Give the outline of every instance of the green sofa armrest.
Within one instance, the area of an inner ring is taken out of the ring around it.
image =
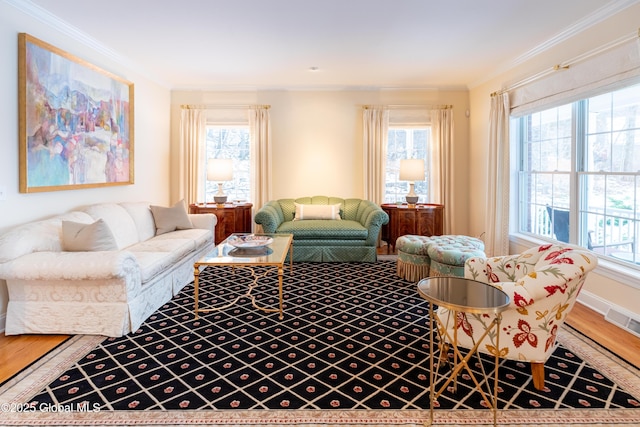
[[[369,231],[367,239],[367,244],[376,244],[382,225],[389,223],[389,216],[380,206],[368,200],[364,200],[360,203],[364,204],[359,216],[360,223]]]
[[[275,233],[277,229],[282,223],[284,220],[284,215],[279,203],[276,201],[269,201],[254,215],[254,222],[262,226],[264,233]]]

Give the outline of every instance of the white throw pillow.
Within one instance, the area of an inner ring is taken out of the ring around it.
[[[107,224],[102,218],[90,224],[67,221],[62,221],[62,249],[65,251],[75,252],[86,251],[110,251],[118,249],[114,236]]]
[[[309,204],[301,204],[295,203],[295,215],[294,220],[307,220],[316,219],[339,220],[341,219],[340,214],[341,203],[331,205]]]
[[[164,234],[175,230],[192,229],[193,226],[188,216],[184,200],[181,200],[172,207],[169,208],[165,207],[151,205],[150,209],[153,215],[156,228],[156,235]]]

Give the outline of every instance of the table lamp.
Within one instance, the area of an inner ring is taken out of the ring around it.
[[[410,188],[409,192],[406,196],[406,202],[411,205],[415,205],[417,202],[419,197],[415,192],[415,181],[423,181],[425,178],[425,168],[423,159],[402,159],[400,162],[400,170],[399,179],[403,181],[410,181]]]
[[[214,196],[214,200],[216,204],[224,204],[228,198],[223,192],[222,186],[224,181],[228,181],[233,179],[233,159],[208,159],[207,168],[207,181],[218,181],[218,191]]]

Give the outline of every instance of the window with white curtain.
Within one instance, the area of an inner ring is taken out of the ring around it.
[[[518,230],[544,239],[563,241],[587,247],[612,260],[640,267],[640,248],[637,243],[640,236],[640,83],[624,88],[579,100],[568,104],[535,112],[513,120],[518,142]]]
[[[250,165],[250,131],[248,125],[207,125],[206,132],[206,153],[204,170],[206,175],[206,163],[209,158],[222,159],[233,159],[233,179],[223,183],[223,191],[227,196],[229,201],[249,201],[251,192]],[[218,189],[218,183],[206,180],[205,175],[205,200],[212,201]]]
[[[385,180],[385,190],[384,203],[394,203],[405,202],[405,197],[409,190],[410,183],[406,181],[400,181],[399,177],[400,165],[400,160],[405,159],[423,159],[427,165],[429,160],[428,156],[430,151],[430,128],[424,125],[420,126],[394,126],[390,125],[388,132],[387,154]],[[425,203],[428,199],[428,182],[426,176],[424,181],[415,181],[415,192],[419,197],[418,203]]]

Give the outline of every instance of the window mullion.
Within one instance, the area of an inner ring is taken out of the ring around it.
[[[586,214],[582,213],[587,210],[585,193],[587,189],[583,182],[579,181],[581,177],[580,172],[585,172],[585,162],[587,125],[586,114],[587,114],[586,101],[582,100],[573,104],[572,156],[572,168],[570,181],[571,189],[570,193],[571,197],[570,205],[571,217],[570,241],[585,246],[585,237],[587,232],[586,221]]]

